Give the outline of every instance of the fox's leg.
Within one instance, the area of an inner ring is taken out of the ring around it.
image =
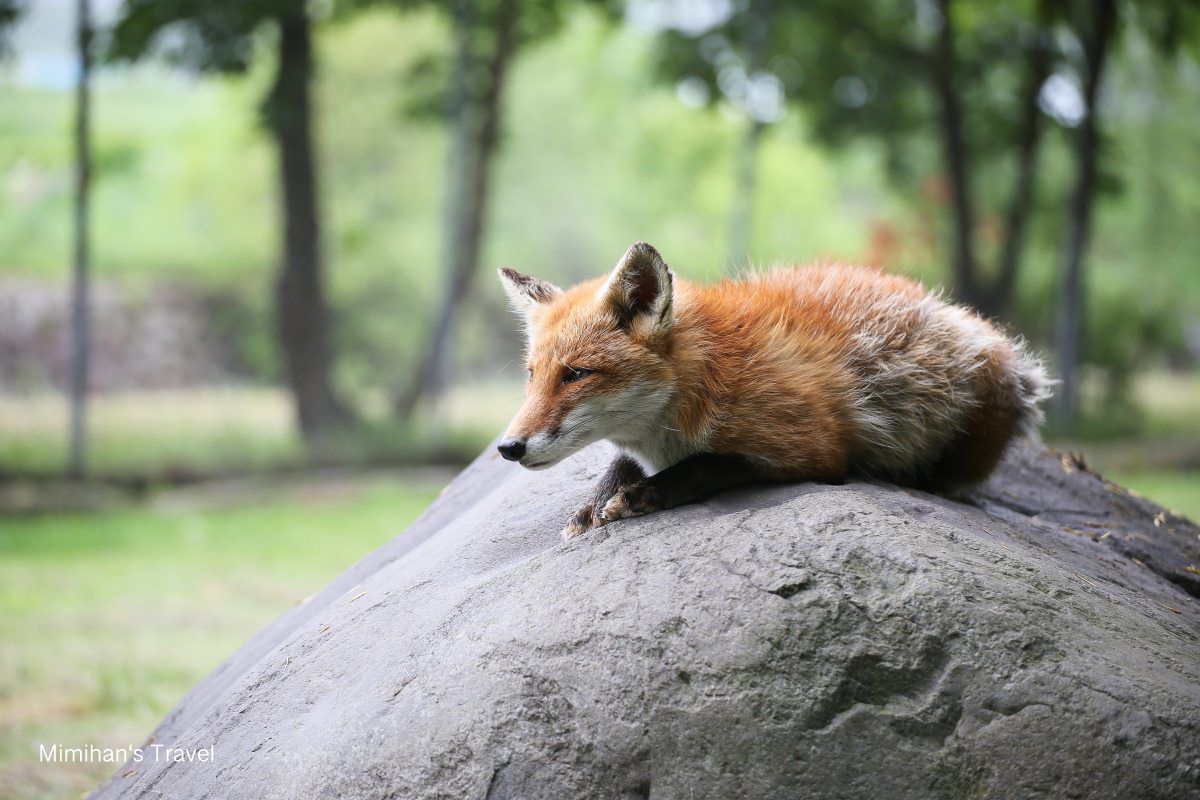
[[[597,485],[591,501],[573,515],[562,532],[564,539],[568,540],[582,533],[605,524],[606,520],[599,516],[600,511],[611,498],[623,488],[633,485],[645,478],[645,472],[637,461],[626,455],[622,455],[615,459]]]
[[[689,457],[615,494],[603,507],[598,515],[606,522],[645,514],[703,500],[725,490],[748,484],[781,479],[781,475],[741,455],[701,453]]]

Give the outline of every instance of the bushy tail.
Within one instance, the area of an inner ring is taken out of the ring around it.
[[[1040,441],[1040,429],[1045,417],[1042,404],[1052,396],[1056,381],[1050,377],[1041,359],[1031,351],[1026,342],[1019,341],[1014,344],[1016,366],[1015,370],[1018,383],[1019,412],[1015,434],[1016,438],[1024,438],[1036,442]]]

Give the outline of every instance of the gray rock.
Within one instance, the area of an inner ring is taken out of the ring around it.
[[[530,473],[484,455],[463,473],[414,526],[258,635],[192,691],[156,730],[155,743],[214,748],[215,764],[146,762],[123,769],[94,796],[104,798],[814,798],[1200,798],[1200,604],[1189,564],[1200,564],[1196,526],[1133,497],[1057,456],[1021,451],[969,505],[884,485],[789,485],[729,493],[707,503],[618,523],[564,545],[557,533],[611,453],[597,446],[550,472]]]

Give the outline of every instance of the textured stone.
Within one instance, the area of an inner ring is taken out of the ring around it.
[[[549,472],[529,473],[484,454],[411,528],[259,634],[191,692],[155,731],[155,742],[214,748],[215,764],[146,764],[100,789],[98,798],[743,798],[1200,797],[1200,604],[1189,564],[1200,564],[1197,527],[1142,500],[1053,455],[1017,452],[970,505],[885,485],[790,485],[735,492],[702,504],[614,524],[564,545],[557,533],[612,453],[596,446]]]

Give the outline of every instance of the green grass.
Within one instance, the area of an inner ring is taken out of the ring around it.
[[[274,491],[258,501],[232,507],[209,507],[209,502],[247,502],[241,488],[231,497],[205,497],[199,506],[180,491],[150,505],[87,515],[55,515],[0,519],[0,795],[27,798],[75,798],[109,776],[111,765],[38,764],[38,744],[125,746],[138,743],[189,688],[265,624],[322,587],[361,556],[403,530],[436,494],[439,484],[428,477],[406,480],[393,476],[354,481],[332,479]]]
[[[1169,373],[1152,373],[1140,376],[1134,385],[1134,399],[1141,414],[1139,436],[1081,443],[1079,448],[1087,457],[1089,463],[1111,480],[1195,521],[1200,521],[1200,371],[1191,374]]]
[[[1200,470],[1181,471],[1161,470],[1142,470],[1127,472],[1117,472],[1104,475],[1110,480],[1153,500],[1168,509],[1183,515],[1194,521],[1200,522]]]

